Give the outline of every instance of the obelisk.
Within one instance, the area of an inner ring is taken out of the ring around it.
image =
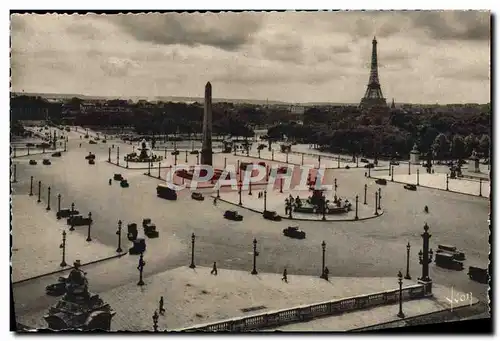
[[[212,166],[212,110],[212,88],[210,82],[207,82],[205,88],[204,107],[203,126],[202,131],[203,135],[202,139],[201,162],[202,165],[208,165]]]

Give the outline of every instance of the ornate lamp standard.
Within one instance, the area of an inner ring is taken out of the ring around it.
[[[139,274],[140,276],[139,281],[137,284],[138,286],[142,286],[145,284],[143,280],[143,272],[145,264],[146,264],[144,260],[143,259],[143,252],[140,253],[139,263],[137,269],[139,270]]]
[[[419,186],[419,170],[417,167],[416,174],[417,184],[415,185]]]
[[[122,222],[120,219],[118,222],[118,229],[116,233],[118,236],[118,246],[116,250],[117,253],[121,253],[123,251],[121,247],[121,238],[122,226]]]
[[[381,210],[381,188],[379,188],[378,191],[378,210]]]
[[[31,176],[30,179],[30,191],[29,196],[33,196],[33,176]]]
[[[364,187],[364,205],[367,205],[367,184],[365,184]]]
[[[402,291],[402,278],[403,276],[400,270],[398,273],[399,295],[399,311],[397,315],[400,318],[404,318],[405,316],[402,310],[402,302],[403,298]]]
[[[359,219],[358,214],[358,205],[359,197],[360,196],[356,195],[355,200],[355,216],[354,220],[358,220]]]
[[[65,260],[66,244],[66,231],[63,231],[62,234],[62,244],[61,242],[60,247],[62,250],[62,260],[60,264],[61,267],[63,267],[67,266],[67,264]]]
[[[50,203],[51,192],[51,188],[49,185],[48,189],[48,193],[47,200],[48,202],[46,210],[48,211],[51,210]]]
[[[257,275],[258,273],[256,269],[256,258],[257,254],[258,254],[256,249],[257,245],[257,241],[254,237],[253,244],[253,268],[251,274],[253,275]]]
[[[406,247],[407,251],[407,263],[406,274],[404,278],[408,280],[411,280],[411,277],[409,271],[409,263],[410,251],[411,247],[409,241]]]
[[[119,165],[119,146],[117,146],[117,165]]]
[[[61,194],[59,193],[57,197],[58,199],[58,210],[57,219],[59,220],[61,219],[60,215],[61,207]]]
[[[238,191],[239,197],[239,201],[238,205],[241,206],[242,206],[242,184],[243,183],[239,182],[239,187]]]
[[[264,194],[263,192],[264,198],[264,211],[267,211],[267,190],[264,190]]]
[[[161,163],[159,160],[158,165],[158,179],[162,178],[161,177]]]
[[[41,201],[41,181],[39,181],[38,184],[38,198],[37,203],[40,203]]]
[[[449,176],[446,172],[446,191],[450,190],[449,189]]]
[[[424,226],[424,233],[421,234],[423,241],[423,252],[421,249],[419,252],[419,262],[422,266],[422,276],[418,279],[419,283],[425,284],[425,293],[432,293],[432,281],[429,275],[429,265],[433,259],[433,253],[432,249],[429,249],[429,240],[432,235],[428,232],[429,228],[426,222]]]
[[[323,192],[322,199],[322,220],[325,221],[326,221],[326,214],[327,206],[326,197],[324,193]]]
[[[74,211],[75,211],[74,209],[75,205],[73,202],[71,205],[71,210],[70,214],[69,218],[70,216],[71,225],[69,230],[72,231],[76,230],[74,228],[74,220],[72,219],[74,215]]]
[[[479,196],[482,196],[482,179],[479,179]]]
[[[189,267],[192,269],[196,268],[195,264],[194,263],[194,254],[195,242],[195,238],[196,238],[194,233],[192,233],[191,240],[191,263]]]
[[[324,279],[326,278],[325,275],[324,271],[325,269],[325,260],[326,244],[324,240],[321,245],[322,247],[322,269],[321,273],[320,278]]]
[[[92,216],[91,212],[89,212],[88,217],[88,232],[86,241],[88,242],[92,241],[90,234],[92,222]]]
[[[394,166],[390,166],[392,167],[391,178],[392,183],[394,180]]]
[[[374,215],[378,216],[379,212],[378,214],[378,194],[376,190],[375,195],[375,210]]]
[[[108,162],[111,162],[111,147],[109,147],[108,150]]]

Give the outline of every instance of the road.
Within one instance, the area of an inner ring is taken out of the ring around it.
[[[418,253],[422,244],[421,234],[425,223],[430,226],[431,246],[436,248],[437,244],[453,244],[467,254],[466,268],[470,265],[487,266],[489,252],[487,219],[489,211],[487,199],[421,188],[417,192],[407,191],[399,184],[388,183],[382,190],[382,203],[385,213],[379,218],[357,222],[301,222],[300,227],[308,233],[305,241],[285,238],[280,231],[288,225],[287,221],[275,222],[265,220],[259,215],[243,209],[238,210],[244,215],[244,222],[233,222],[222,219],[223,210],[235,208],[228,204],[220,203],[215,208],[210,199],[200,202],[191,200],[188,192],[181,192],[176,203],[156,198],[155,188],[159,181],[144,175],[142,170],[126,170],[107,163],[108,147],[112,144],[120,147],[121,156],[133,147],[116,141],[91,145],[85,140],[80,140],[78,133],[71,132],[67,151],[60,159],[52,158],[52,166],[28,166],[28,158],[16,159],[18,183],[12,185],[14,194],[28,194],[30,176],[52,187],[52,203],[56,203],[57,193],[62,194],[63,209],[75,202],[77,210],[85,214],[91,210],[95,222],[92,227],[92,238],[109,245],[116,245],[116,233],[117,221],[141,223],[143,218],[149,217],[157,226],[161,238],[147,241],[145,276],[190,263],[191,232],[196,234],[195,259],[197,264],[209,266],[216,260],[219,267],[250,271],[252,267],[252,240],[257,237],[259,254],[256,261],[259,271],[281,273],[286,266],[289,274],[319,275],[321,271],[321,241],[327,242],[326,263],[332,276],[366,277],[371,276],[394,276],[397,285],[396,275],[399,270],[406,271],[406,243],[411,243],[410,272],[413,278],[419,277]],[[137,279],[137,256],[126,256],[121,259],[87,267],[92,292],[101,292]],[[44,286],[54,282],[56,275],[14,285],[14,295],[19,314],[46,308],[54,300],[44,295]],[[437,283],[471,293],[482,301],[487,302],[487,286],[469,280],[465,271],[459,272],[438,268],[432,263],[430,276]],[[373,180],[364,178],[365,169],[354,169],[327,170],[327,181],[337,178],[340,194],[356,192],[362,199],[364,183],[368,183],[368,193],[373,194],[379,187]],[[115,181],[110,187],[107,181],[114,173],[121,173],[129,180],[130,188],[121,189]],[[96,165],[88,165],[84,157],[90,152],[97,154]],[[430,206],[429,215],[423,212],[424,205]]]

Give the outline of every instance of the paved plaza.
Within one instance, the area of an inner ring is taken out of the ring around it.
[[[92,227],[92,243],[100,243],[115,251],[117,244],[117,222],[122,219],[125,232],[127,223],[135,222],[140,226],[143,218],[150,217],[161,235],[156,239],[147,239],[144,274],[146,283],[156,275],[177,267],[190,265],[191,233],[196,234],[195,257],[197,266],[210,267],[215,260],[220,269],[250,271],[252,266],[252,239],[257,238],[259,251],[258,264],[259,272],[280,274],[286,266],[290,274],[316,276],[321,272],[321,242],[326,242],[326,262],[332,277],[395,277],[398,271],[406,268],[406,243],[411,243],[410,270],[413,278],[419,277],[418,251],[422,248],[422,227],[426,222],[430,227],[432,248],[436,248],[437,244],[452,244],[466,253],[465,269],[471,265],[487,267],[489,254],[488,201],[484,198],[470,196],[423,187],[414,192],[405,190],[401,184],[388,182],[386,186],[377,185],[374,178],[365,178],[366,168],[332,169],[326,170],[324,182],[333,185],[335,178],[338,184],[337,194],[352,201],[356,194],[363,198],[366,183],[368,196],[368,208],[373,208],[374,194],[381,187],[383,215],[374,219],[335,224],[330,222],[300,222],[300,228],[308,234],[304,241],[283,237],[282,230],[289,225],[290,221],[275,222],[264,220],[261,214],[242,209],[244,222],[229,221],[223,218],[223,212],[236,206],[220,201],[215,207],[210,199],[200,202],[191,199],[189,190],[180,191],[178,201],[168,201],[156,197],[156,185],[165,181],[146,176],[144,170],[120,168],[107,162],[109,145],[120,146],[120,155],[130,147],[116,139],[94,145],[80,138],[81,133],[72,131],[69,135],[68,151],[59,158],[51,158],[52,166],[30,166],[24,158],[16,159],[18,182],[11,185],[14,196],[28,196],[31,175],[35,182],[42,181],[43,188],[52,187],[51,205],[55,208],[58,193],[62,196],[62,208],[68,208],[73,201],[77,210],[86,213],[91,212],[95,222]],[[128,284],[135,284],[138,278],[137,256],[128,256],[85,267],[88,272],[91,290],[100,294]],[[56,301],[44,295],[45,286],[57,280],[57,276],[48,276],[23,283],[15,284],[13,288],[18,318],[46,309]],[[439,268],[432,263],[430,275],[434,283],[471,293],[482,302],[487,302],[487,286],[470,280],[464,271],[456,271]],[[258,160],[230,154],[214,154],[215,167],[222,167],[226,157],[226,164]],[[121,173],[129,182],[130,188],[121,188],[118,182],[107,183],[114,173]],[[43,212],[47,204],[47,197],[42,194],[41,213],[55,220],[55,212]],[[45,242],[56,249],[55,254],[60,257],[59,234],[56,240]],[[88,165],[85,157],[90,151],[96,155],[96,165]],[[34,215],[32,225],[43,231],[48,223],[40,223]],[[278,202],[283,200],[275,186],[274,195],[267,198]],[[40,235],[26,234],[27,243],[34,243]],[[32,261],[27,255],[13,261],[19,264]],[[214,190],[206,189],[201,191],[207,198],[216,194]],[[122,247],[126,250],[131,246],[124,236]],[[86,238],[86,228],[81,226],[78,234]],[[221,196],[233,195],[237,191],[221,192]],[[168,284],[167,291],[185,289],[185,284],[173,290]],[[264,161],[268,164],[283,165],[283,162]],[[18,227],[15,218],[12,223],[14,232]],[[429,206],[429,214],[422,212],[425,205]],[[56,221],[54,231],[60,232]],[[41,161],[45,156],[32,157]]]

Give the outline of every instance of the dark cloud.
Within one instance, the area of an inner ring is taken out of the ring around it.
[[[412,13],[411,15],[414,27],[423,29],[431,38],[439,40],[489,40],[491,35],[490,24],[490,13],[477,11],[451,11],[435,12],[423,11]]]
[[[205,45],[216,47],[228,51],[234,51],[243,45],[251,41],[253,34],[258,31],[260,24],[260,17],[251,13],[227,13],[223,15],[211,14],[198,15],[167,13],[169,14],[127,15],[122,15],[111,17],[111,20],[121,27],[128,33],[136,39],[140,41],[144,41],[162,45],[172,45],[177,44],[190,46]]]

